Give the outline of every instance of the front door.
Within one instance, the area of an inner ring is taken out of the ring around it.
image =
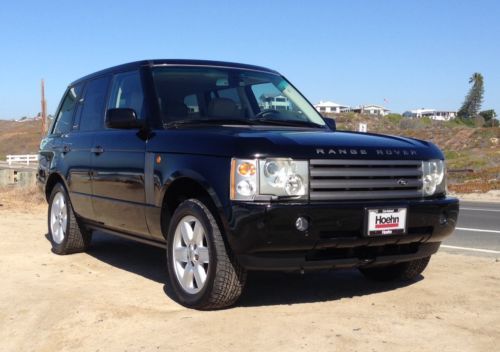
[[[146,224],[144,207],[145,207],[144,165],[146,142],[138,136],[138,130],[121,130],[104,128],[95,134],[93,147],[91,151],[92,162],[93,208],[97,220],[109,228],[144,236],[148,236],[149,232]],[[138,117],[142,117],[143,96],[140,75],[138,71],[115,74],[112,80],[110,96],[107,108],[130,108],[135,110]]]

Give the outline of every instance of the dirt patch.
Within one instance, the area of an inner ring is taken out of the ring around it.
[[[0,209],[14,211],[39,214],[46,209],[47,204],[43,194],[37,186],[22,187],[22,186],[13,185],[13,186],[0,187]]]
[[[245,293],[235,308],[212,312],[202,312],[186,309],[169,298],[169,288],[165,283],[165,263],[163,250],[97,234],[89,253],[66,256],[53,255],[46,237],[45,213],[16,212],[0,208],[0,262],[2,269],[2,289],[0,293],[0,351],[184,351],[190,349],[201,351],[294,351],[300,350],[323,351],[481,351],[496,350],[500,339],[500,263],[490,259],[440,253],[434,257],[421,280],[410,285],[378,284],[367,281],[355,270],[313,273],[309,274],[251,273]]]
[[[450,196],[454,197],[458,197],[460,200],[469,201],[492,202],[500,202],[500,190],[491,190],[485,193],[460,193],[450,194]]]

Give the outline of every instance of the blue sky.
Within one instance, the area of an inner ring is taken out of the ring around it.
[[[397,112],[422,107],[445,109],[458,109],[469,87],[468,79],[473,72],[481,72],[485,78],[485,96],[483,109],[494,108],[500,113],[500,1],[415,1],[342,1],[271,1],[196,1],[192,0],[174,1],[41,1],[8,0],[2,4],[0,15],[0,118],[14,118],[33,115],[40,110],[39,81],[45,77],[49,113],[53,113],[67,84],[83,75],[117,64],[147,58],[195,58],[233,61],[261,65],[276,69],[287,77],[313,102],[329,100],[348,105],[373,103],[385,105]]]

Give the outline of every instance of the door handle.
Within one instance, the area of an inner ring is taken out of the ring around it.
[[[104,152],[104,150],[101,146],[97,146],[92,148],[91,149],[91,153],[93,153],[97,155],[98,155]]]
[[[71,151],[71,147],[68,145],[63,145],[63,150],[61,151],[65,154]]]

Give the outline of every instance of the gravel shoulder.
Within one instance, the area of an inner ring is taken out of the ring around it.
[[[165,284],[164,252],[160,249],[98,234],[89,253],[66,256],[56,256],[50,252],[50,244],[46,238],[45,208],[41,206],[31,213],[0,207],[0,263],[2,270],[2,288],[0,292],[0,351],[184,351],[192,348],[198,351],[271,351],[305,350],[324,351],[479,351],[496,350],[500,341],[500,263],[494,259],[439,253],[432,260],[421,281],[404,286],[367,282],[356,270],[312,273],[306,275],[273,273],[250,273],[246,291],[236,307],[214,312],[200,312],[184,308],[169,298],[170,290]]]

